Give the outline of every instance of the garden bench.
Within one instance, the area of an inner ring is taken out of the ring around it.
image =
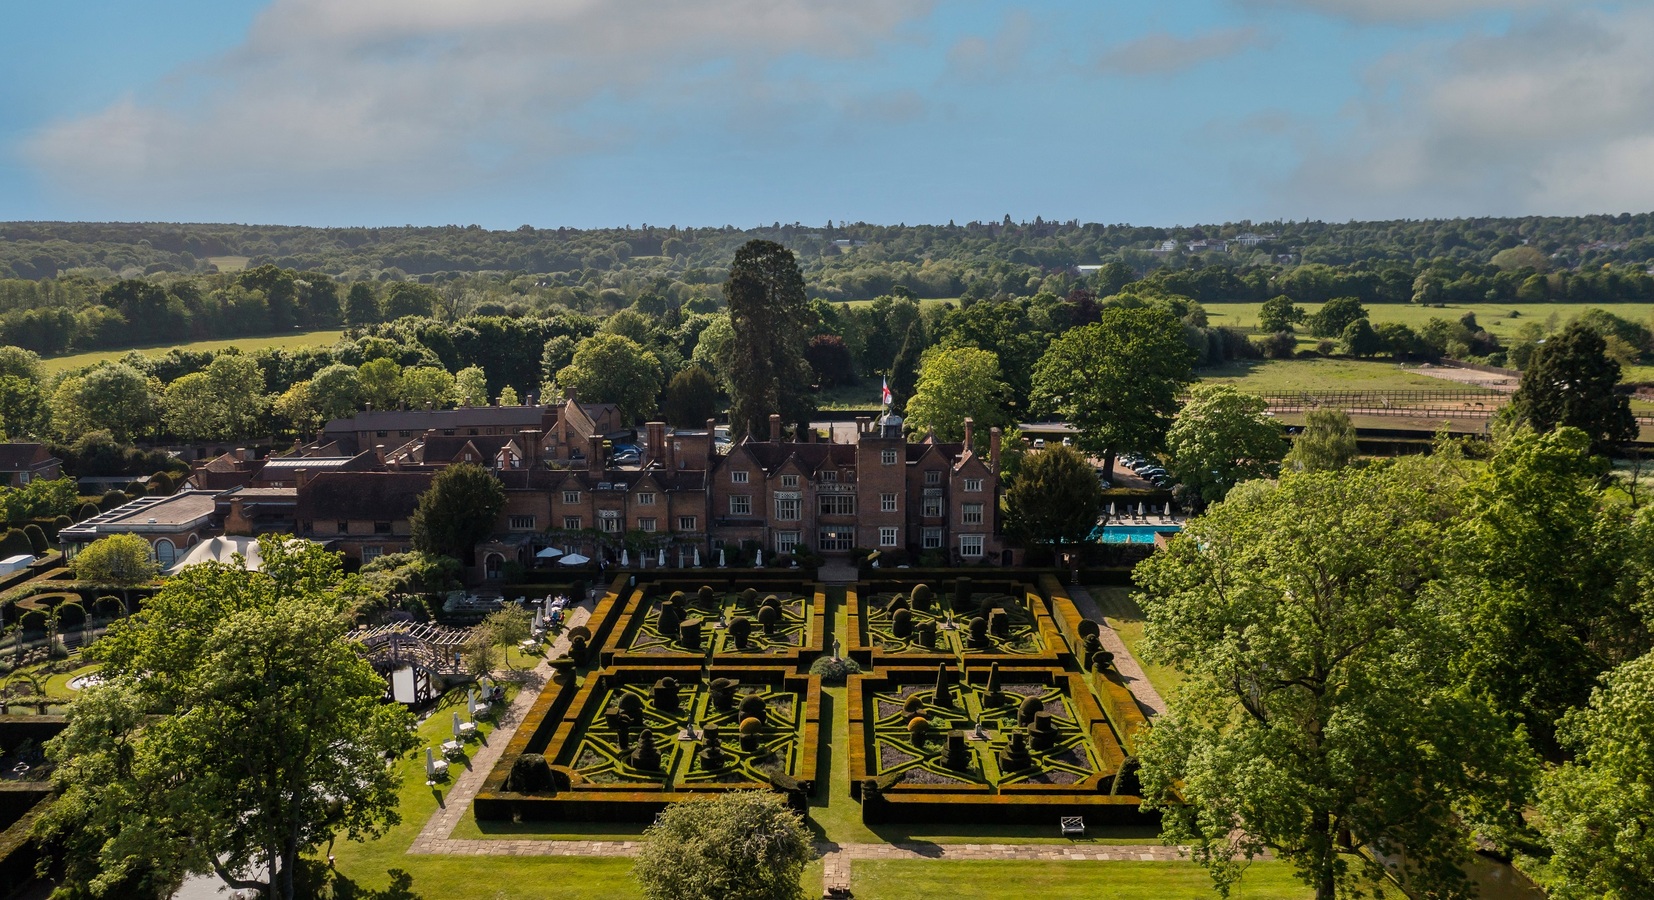
[[[1062,836],[1084,836],[1086,832],[1086,828],[1083,817],[1060,817],[1060,829]]]

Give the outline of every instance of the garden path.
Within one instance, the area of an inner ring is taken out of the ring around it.
[[[1128,689],[1151,717],[1165,715],[1166,703],[1142,670],[1140,665],[1114,629],[1107,622],[1098,605],[1085,588],[1072,584],[1066,589],[1082,616],[1098,623],[1100,627],[1099,638],[1103,648],[1114,655],[1114,665]]]

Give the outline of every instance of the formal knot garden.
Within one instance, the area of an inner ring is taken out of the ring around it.
[[[1097,824],[1142,824],[1132,751],[1146,721],[1098,642],[1098,626],[1081,618],[1059,583],[1048,575],[1014,578],[927,577],[925,572],[864,581],[845,592],[835,639],[825,587],[784,576],[719,572],[714,580],[618,580],[584,625],[573,629],[562,676],[545,686],[474,802],[478,821],[648,822],[668,803],[734,789],[775,789],[803,813],[823,801],[857,803],[864,823],[972,821],[1054,823],[1061,816],[1084,815]],[[851,669],[836,710],[840,738],[824,735],[823,684],[811,665],[840,659],[824,669]]]

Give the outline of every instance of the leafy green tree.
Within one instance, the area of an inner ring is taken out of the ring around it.
[[[1097,522],[1102,504],[1102,490],[1094,471],[1086,459],[1071,447],[1059,445],[1029,454],[1022,459],[1017,476],[1005,496],[1006,525],[1009,532],[1025,542],[1054,546],[1079,543],[1088,539]]]
[[[129,592],[131,588],[147,584],[154,580],[159,571],[150,543],[135,534],[114,534],[94,541],[75,555],[72,562],[77,580],[94,584],[119,588],[127,611],[131,611]]]
[[[675,375],[666,388],[663,410],[666,420],[673,425],[682,428],[692,428],[702,426],[707,419],[714,416],[718,407],[718,388],[712,376],[698,364],[691,364]]]
[[[1564,331],[1540,344],[1523,375],[1510,407],[1515,418],[1542,432],[1565,426],[1577,428],[1589,435],[1597,452],[1605,452],[1614,445],[1636,439],[1639,430],[1629,406],[1629,398],[1616,390],[1621,376],[1620,364],[1607,357],[1605,341],[1597,332],[1581,323],[1572,323]]]
[[[970,417],[980,429],[981,444],[985,449],[989,427],[1006,425],[1011,422],[1004,405],[1008,389],[1001,378],[999,362],[992,352],[973,348],[933,350],[926,354],[919,374],[917,389],[905,408],[907,424],[916,430],[934,429],[939,441],[958,441],[963,439],[963,420]]]
[[[68,476],[50,480],[36,478],[20,488],[0,487],[0,511],[8,521],[21,521],[31,519],[47,519],[73,512],[79,504],[77,480]]]
[[[42,380],[44,373],[40,357],[37,353],[17,346],[0,346],[0,377],[16,377],[37,383]]]
[[[1590,706],[1572,711],[1563,721],[1560,737],[1575,757],[1546,774],[1539,793],[1537,824],[1552,852],[1542,880],[1551,897],[1560,900],[1625,900],[1654,896],[1654,780],[1654,653],[1627,662],[1608,673],[1592,696]]]
[[[799,815],[788,808],[782,795],[761,790],[724,793],[711,799],[672,803],[645,832],[645,841],[631,872],[647,900],[698,900],[714,897],[730,900],[803,900],[800,880],[805,863],[813,857],[811,838]]]
[[[408,316],[427,317],[435,314],[440,298],[435,290],[431,287],[413,282],[398,282],[391,285],[383,297],[383,316],[385,321],[392,321]]]
[[[1340,337],[1349,324],[1357,320],[1369,318],[1368,312],[1356,297],[1341,297],[1327,301],[1321,309],[1306,318],[1313,334],[1319,337]]]
[[[581,342],[571,364],[558,373],[557,382],[560,387],[574,389],[581,401],[615,403],[619,409],[623,422],[632,423],[654,414],[660,387],[658,358],[635,341],[620,335],[604,333],[592,336]]]
[[[730,384],[732,437],[750,434],[759,439],[768,438],[768,415],[779,412],[785,422],[805,422],[814,406],[807,389],[811,379],[804,353],[809,334],[809,317],[804,281],[793,252],[778,243],[752,239],[737,251],[724,287],[733,337],[721,369]]]
[[[475,545],[490,533],[505,503],[504,488],[498,479],[480,465],[461,463],[446,467],[435,477],[430,488],[419,497],[417,508],[412,518],[412,544],[418,552],[448,556],[465,562],[471,558]]]
[[[371,285],[365,282],[357,282],[352,285],[347,293],[344,308],[344,316],[346,324],[354,328],[383,321],[381,307]]]
[[[1267,333],[1291,332],[1294,325],[1301,323],[1305,320],[1305,312],[1287,296],[1281,295],[1265,301],[1260,308],[1259,329]]]
[[[1540,749],[1554,754],[1554,725],[1568,710],[1585,705],[1600,673],[1650,647],[1640,610],[1645,602],[1638,585],[1648,576],[1637,564],[1637,551],[1654,538],[1654,525],[1646,516],[1634,522],[1607,501],[1602,485],[1608,469],[1605,459],[1591,455],[1588,437],[1576,429],[1564,428],[1549,434],[1519,433],[1509,438],[1465,494],[1464,519],[1444,535],[1443,544],[1452,549],[1453,573],[1444,594],[1468,640],[1462,660],[1467,679],[1527,729]]]
[[[1293,442],[1292,447],[1285,457],[1285,467],[1294,471],[1334,471],[1350,465],[1358,455],[1357,435],[1349,415],[1341,409],[1316,409],[1307,413],[1305,426]]]
[[[554,382],[557,372],[569,365],[578,346],[578,342],[574,337],[565,334],[555,336],[547,340],[543,346],[542,355],[542,374],[544,382]]]
[[[142,373],[126,363],[108,363],[93,369],[83,375],[66,377],[58,385],[51,403],[53,431],[69,442],[90,431],[107,430],[123,443],[151,429],[156,418],[155,385]]]
[[[1037,411],[1054,413],[1080,430],[1078,445],[1089,454],[1104,459],[1105,477],[1111,478],[1116,452],[1158,450],[1178,408],[1178,393],[1192,378],[1193,353],[1183,339],[1183,325],[1168,311],[1160,306],[1105,308],[1098,323],[1071,330],[1053,342],[1034,369],[1033,400]]]
[[[310,379],[307,396],[317,417],[322,421],[352,416],[359,408],[361,401],[361,385],[357,367],[344,364],[334,364],[321,369]]]
[[[229,439],[250,435],[256,425],[263,402],[264,374],[254,359],[237,354],[218,354],[205,371],[184,376],[172,382],[163,396],[164,419],[168,430],[188,439]]]
[[[1191,400],[1179,411],[1167,435],[1166,445],[1170,455],[1170,474],[1207,504],[1221,500],[1236,484],[1246,480],[1274,477],[1287,447],[1279,423],[1267,415],[1267,404],[1262,398],[1222,384],[1195,385]]]
[[[44,434],[49,412],[45,390],[40,382],[13,375],[0,375],[0,427],[15,437]]]
[[[1136,570],[1147,616],[1145,656],[1188,675],[1166,714],[1138,744],[1145,803],[1163,814],[1163,840],[1190,845],[1192,857],[1225,889],[1241,875],[1245,862],[1267,849],[1291,865],[1320,900],[1331,900],[1380,875],[1367,852],[1395,859],[1411,892],[1463,897],[1474,828],[1512,823],[1532,766],[1524,745],[1489,703],[1463,687],[1451,664],[1459,635],[1423,589],[1441,572],[1440,524],[1455,510],[1451,491],[1439,489],[1440,461],[1426,460],[1372,470],[1296,475],[1274,482],[1255,481],[1237,489]]]
[[[373,409],[395,409],[402,393],[401,388],[402,367],[391,358],[376,358],[364,362],[356,371],[363,401],[370,404]]]
[[[502,389],[498,398],[498,405],[503,406],[513,406],[520,405],[521,401],[514,387],[507,385]]]
[[[433,366],[417,366],[403,370],[399,383],[400,398],[410,409],[440,408],[447,403],[454,390],[454,378],[446,370]]]
[[[261,539],[262,571],[217,562],[194,566],[169,580],[140,616],[118,622],[94,648],[106,684],[88,691],[90,714],[80,715],[81,699],[72,710],[67,731],[48,746],[59,767],[55,780],[65,801],[43,816],[35,830],[48,844],[63,847],[69,873],[95,894],[126,875],[153,871],[169,883],[185,873],[215,873],[235,888],[263,887],[243,874],[267,867],[274,896],[292,900],[299,858],[342,833],[359,840],[380,836],[397,821],[397,770],[385,764],[414,749],[413,717],[399,705],[382,703],[384,682],[348,639],[338,555],[313,545],[269,535]]]
[[[478,366],[469,366],[459,371],[454,378],[454,401],[462,406],[485,405],[489,396],[486,372]]]
[[[1361,358],[1374,356],[1384,349],[1384,341],[1374,329],[1366,318],[1360,318],[1349,323],[1342,331],[1340,337],[1340,347],[1344,353],[1350,356]]]

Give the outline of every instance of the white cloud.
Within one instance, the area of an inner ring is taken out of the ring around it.
[[[1574,0],[1241,0],[1245,5],[1260,8],[1297,8],[1363,23],[1407,24],[1450,20],[1483,13],[1519,12],[1543,8],[1568,8]]]
[[[1588,13],[1551,17],[1504,34],[1471,36],[1444,47],[1426,47],[1387,61],[1349,112],[1353,127],[1343,138],[1312,146],[1286,194],[1299,208],[1338,209],[1338,215],[1360,216],[1618,212],[1654,208],[1654,54],[1654,10],[1618,13]]]
[[[1208,62],[1232,56],[1267,43],[1257,28],[1245,27],[1220,30],[1185,38],[1166,32],[1155,32],[1105,51],[1097,60],[1097,68],[1107,73],[1139,76],[1162,76],[1180,73]]]
[[[1016,10],[1006,16],[996,33],[990,36],[968,36],[957,41],[949,50],[947,59],[951,74],[968,78],[1004,77],[1022,68],[1031,46],[1035,31],[1032,17],[1026,11]]]
[[[766,83],[774,66],[794,57],[838,61],[870,59],[931,10],[934,0],[842,0],[828,5],[810,0],[494,0],[477,4],[437,0],[278,0],[257,19],[242,46],[206,66],[198,65],[90,115],[51,123],[24,142],[23,157],[55,183],[78,193],[136,198],[313,190],[455,189],[522,164],[537,165],[635,142],[686,117],[725,114],[738,118],[742,102],[783,103],[789,91]],[[871,98],[861,104],[876,108],[894,101]],[[813,92],[804,89],[797,102],[814,102]]]

